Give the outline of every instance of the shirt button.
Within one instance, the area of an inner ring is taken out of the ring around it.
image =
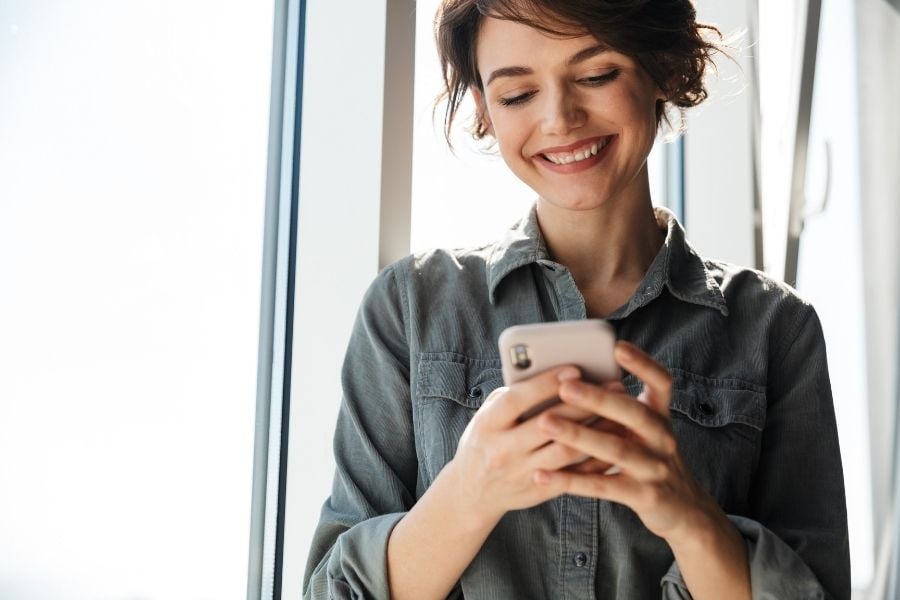
[[[482,393],[482,389],[478,386],[476,386],[470,389],[468,394],[470,398],[476,399],[481,397],[483,392]]]
[[[586,566],[587,562],[588,562],[588,558],[586,554],[582,552],[577,552],[573,558],[573,562],[575,566],[580,568]]]
[[[711,416],[715,414],[715,407],[711,403],[703,401],[699,406],[700,411],[703,415],[707,416]]]

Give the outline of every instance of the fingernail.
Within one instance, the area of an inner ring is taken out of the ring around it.
[[[580,373],[578,369],[574,367],[566,367],[557,374],[558,381],[562,382],[574,380],[580,378]]]

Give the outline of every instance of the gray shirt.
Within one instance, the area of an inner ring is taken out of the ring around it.
[[[672,425],[682,456],[701,485],[712,494],[747,542],[754,599],[850,598],[848,531],[842,469],[821,325],[815,311],[790,288],[757,271],[701,258],[686,241],[683,230],[670,211],[655,209],[667,238],[634,295],[608,317],[619,337],[639,345],[673,373]],[[382,270],[367,292],[354,327],[342,372],[343,396],[334,439],[336,467],[332,493],[323,506],[304,578],[304,598],[389,598],[385,551],[390,532],[453,457],[463,429],[491,391],[502,384],[497,339],[505,327],[525,323],[586,318],[585,302],[569,270],[549,257],[533,209],[496,244],[465,250],[437,250],[408,257]],[[605,501],[566,495],[531,508],[506,513],[462,576],[451,597],[475,599],[691,598],[667,543],[647,530],[629,507]],[[630,393],[639,394],[641,384],[629,374],[623,380]]]

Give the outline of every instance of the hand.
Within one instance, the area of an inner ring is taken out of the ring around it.
[[[554,471],[584,460],[587,456],[576,448],[554,443],[535,418],[519,423],[519,417],[530,408],[559,395],[560,385],[566,381],[577,380],[580,376],[578,369],[570,366],[553,369],[508,387],[498,388],[489,396],[470,422],[460,438],[454,458],[447,466],[461,501],[476,515],[482,515],[486,520],[499,519],[506,511],[531,507],[557,496],[559,492],[535,482],[532,474],[539,469]],[[594,414],[572,405],[560,404],[543,412],[568,421],[576,422]]]
[[[619,342],[616,348],[616,361],[644,382],[644,389],[638,399],[620,391],[606,389],[579,381],[567,381],[560,386],[560,398],[565,404],[580,408],[619,424],[627,430],[624,435],[593,430],[546,413],[537,418],[541,431],[558,443],[588,455],[601,462],[616,464],[622,471],[614,475],[605,475],[590,467],[577,467],[566,470],[539,469],[533,478],[547,488],[547,493],[553,495],[568,493],[618,502],[632,508],[650,531],[672,543],[690,534],[697,526],[726,518],[715,501],[699,484],[687,468],[679,452],[670,423],[669,407],[672,390],[672,377],[665,368],[631,343]]]

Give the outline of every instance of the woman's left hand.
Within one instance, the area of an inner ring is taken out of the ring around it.
[[[624,434],[599,431],[569,420],[544,413],[539,418],[539,426],[557,442],[582,452],[593,459],[569,469],[534,472],[535,481],[554,488],[557,492],[604,499],[623,504],[634,510],[648,529],[671,543],[684,538],[698,527],[725,518],[714,498],[703,489],[690,472],[682,459],[671,427],[669,408],[672,391],[672,376],[666,369],[637,347],[626,342],[618,342],[615,353],[617,362],[643,382],[645,388],[637,400],[620,389],[607,389],[577,380],[564,383],[559,389],[562,402],[584,409],[623,426],[628,431]],[[590,465],[616,464],[622,471],[607,476]]]

